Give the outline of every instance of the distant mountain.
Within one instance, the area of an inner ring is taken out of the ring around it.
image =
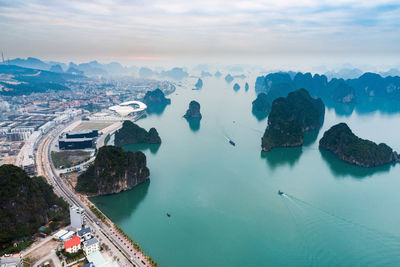
[[[364,167],[374,167],[384,165],[389,163],[398,162],[400,159],[397,153],[393,151],[390,147],[383,143],[379,144],[379,145],[371,141],[362,139],[356,136],[345,123],[340,123],[333,126],[325,132],[319,143],[320,147],[330,151],[336,155],[341,159],[351,164],[352,164]]]
[[[152,70],[149,68],[145,67],[141,67],[139,71],[139,76],[142,78],[149,78],[157,74],[157,73]]]
[[[287,73],[281,72],[279,73],[272,73],[265,76],[258,77],[255,84],[255,89],[258,95],[261,92],[266,94],[270,103],[276,98],[284,96],[289,93],[300,88],[306,88],[313,97],[320,97],[326,102],[360,105],[363,103],[368,103],[372,105],[381,101],[389,100],[392,101],[400,101],[400,77],[383,77],[375,73],[365,73],[359,77],[354,79],[338,79],[334,78],[328,82],[328,78],[324,75],[315,74],[313,77],[310,73],[297,73],[293,78]]]
[[[213,76],[210,72],[204,71],[201,72],[201,77],[204,77],[202,78],[207,77],[212,77]]]
[[[76,68],[76,67],[71,66],[67,69],[66,73],[76,75],[84,75],[84,72]]]
[[[400,70],[399,70],[395,68],[392,68],[386,72],[380,72],[380,75],[384,76],[382,77],[393,76],[400,76]]]
[[[104,68],[104,66],[96,61],[92,61],[87,63],[82,63],[76,66],[73,66],[77,69],[83,71],[85,75],[106,75],[107,73],[107,72]]]
[[[328,79],[329,80],[334,78],[341,79],[352,79],[360,77],[363,73],[364,72],[359,69],[353,68],[355,69],[348,68],[344,68],[336,72],[333,71],[327,72],[324,74]]]
[[[268,151],[275,147],[282,147],[301,146],[303,143],[304,132],[312,130],[317,130],[322,126],[325,112],[325,106],[321,99],[313,99],[305,89],[300,89],[288,94],[286,98],[281,97],[274,100],[272,104],[271,111],[268,118],[268,125],[262,138],[262,147],[263,151]]]
[[[160,77],[165,78],[171,78],[177,80],[181,80],[188,77],[190,75],[181,68],[176,67],[172,69],[167,71],[163,71],[160,73]]]
[[[57,65],[55,65],[51,66],[50,70],[51,72],[62,73],[64,72],[62,68],[58,63]]]
[[[0,90],[0,95],[19,95],[30,94],[36,92],[45,92],[49,90],[66,90],[70,89],[64,85],[69,81],[85,79],[86,77],[79,75],[74,75],[66,73],[59,73],[47,71],[36,69],[27,68],[11,65],[0,65],[0,74],[7,74],[11,76],[13,80],[4,80],[0,82],[2,86],[2,90]]]
[[[53,61],[46,62],[36,58],[30,57],[26,59],[17,58],[15,59],[9,60],[9,64],[18,66],[23,67],[51,71],[60,73],[64,71],[71,74],[75,74],[92,76],[123,75],[131,74],[138,71],[138,68],[134,66],[128,67],[123,67],[119,62],[113,62],[106,64],[99,63],[98,61],[93,61],[85,63],[77,64],[70,62],[68,65],[64,63]]]
[[[49,70],[51,66],[51,65],[44,62],[39,59],[31,57],[29,57],[26,59],[17,58],[15,59],[9,60],[8,63],[9,65],[13,65],[22,67],[29,68],[44,70]]]

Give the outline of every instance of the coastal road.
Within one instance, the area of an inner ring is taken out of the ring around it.
[[[38,147],[38,153],[41,155],[37,158],[41,162],[37,161],[38,169],[41,168],[44,176],[48,179],[49,183],[52,184],[57,194],[64,198],[70,205],[75,205],[84,209],[87,218],[86,222],[99,236],[102,240],[103,243],[107,244],[112,251],[112,253],[120,259],[119,264],[122,266],[133,266],[129,259],[132,259],[134,265],[142,267],[151,266],[141,253],[132,249],[114,234],[112,233],[111,229],[104,224],[93,214],[89,208],[64,182],[57,174],[51,161],[51,147],[57,136],[60,134],[64,127],[56,127],[56,128],[43,137]],[[139,261],[136,255],[141,255]],[[142,264],[142,259],[146,263]]]

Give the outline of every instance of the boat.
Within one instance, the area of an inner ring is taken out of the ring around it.
[[[170,217],[172,215],[169,213],[167,213],[167,216]]]
[[[229,143],[234,146],[235,146],[235,142],[234,142],[231,140],[229,140]]]
[[[285,193],[280,190],[278,190],[278,194],[281,195],[282,195],[284,194]]]

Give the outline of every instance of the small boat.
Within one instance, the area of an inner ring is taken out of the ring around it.
[[[283,192],[279,190],[278,189],[278,194],[281,195],[285,194],[283,193],[285,192]]]
[[[229,143],[234,146],[235,146],[235,142],[234,142],[231,140],[229,140]]]
[[[170,217],[172,215],[169,213],[167,213],[167,216]]]

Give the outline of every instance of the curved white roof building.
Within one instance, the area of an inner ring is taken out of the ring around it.
[[[113,106],[108,109],[111,110],[115,112],[120,116],[127,117],[125,116],[135,115],[139,113],[143,112],[147,109],[147,105],[139,101],[127,101],[129,102],[124,102],[118,105]]]

